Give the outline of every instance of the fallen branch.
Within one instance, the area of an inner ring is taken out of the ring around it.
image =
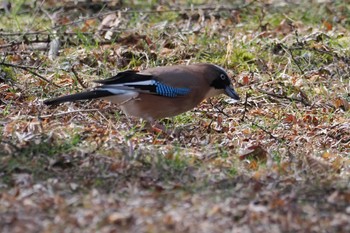
[[[14,32],[8,33],[4,32],[0,32],[0,36],[5,37],[17,36],[32,35],[50,36],[53,34],[51,33],[40,31],[33,31],[31,32]],[[92,35],[95,33],[87,32],[63,32],[59,34],[64,36],[69,35],[67,36],[75,35]],[[34,40],[33,42],[35,42]]]
[[[282,46],[282,47],[291,57],[291,58],[295,64],[296,64],[302,75],[304,75],[305,72],[304,71],[301,67],[298,62],[295,58],[292,51],[289,47]]]
[[[244,105],[244,110],[243,115],[241,119],[241,121],[244,121],[246,115],[248,102],[249,95],[246,91],[246,95]]]
[[[78,109],[80,110],[75,110],[64,112],[51,114],[45,115],[39,115],[38,118],[49,118],[54,117],[61,116],[74,113],[87,112],[93,112],[100,111],[100,109]]]
[[[60,88],[61,87],[51,81],[47,79],[41,75],[33,71],[32,69],[36,69],[33,67],[25,66],[13,64],[10,63],[0,62],[0,66],[1,65],[9,67],[18,68],[26,71],[37,77],[42,80],[58,88]]]
[[[272,133],[261,126],[253,122],[251,122],[252,125],[260,129],[265,133],[269,135],[270,137],[271,138],[281,143],[282,142],[286,140],[284,138],[280,138],[273,135]]]
[[[24,39],[21,41],[17,41],[6,44],[0,45],[0,49],[2,49],[11,47],[20,45],[24,44],[29,45],[27,44],[43,43],[50,43],[51,40],[49,38],[45,40],[28,40]]]
[[[79,78],[78,74],[75,69],[74,66],[71,68],[71,70],[73,73],[77,81],[81,86],[82,87],[85,89],[87,88],[83,83],[81,79]]]
[[[212,107],[214,109],[218,111],[218,113],[220,113],[227,117],[231,117],[223,111],[223,108],[220,108],[212,103],[212,102],[209,98],[209,101],[208,101]]]

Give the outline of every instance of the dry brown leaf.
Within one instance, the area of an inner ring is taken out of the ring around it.
[[[326,29],[327,31],[331,31],[333,27],[331,23],[325,20],[324,22],[323,20],[323,25]]]
[[[249,77],[248,76],[244,76],[242,79],[243,86],[244,85],[249,85]]]
[[[304,116],[303,120],[305,123],[312,124],[315,126],[317,126],[319,124],[319,120],[314,116],[310,115],[305,115],[307,116]]]
[[[290,114],[285,114],[285,116],[284,120],[286,123],[290,123],[295,124],[297,123],[297,119],[294,115]]]
[[[250,162],[248,166],[249,168],[254,170],[258,168],[258,163],[256,162],[266,162],[267,160],[267,153],[265,149],[260,145],[255,145],[248,147],[244,153],[239,156],[240,160],[249,160]]]
[[[282,199],[277,197],[278,198],[273,199],[270,203],[270,207],[273,209],[279,209],[284,207],[286,203],[285,200]]]
[[[245,163],[245,167],[250,170],[258,170],[259,166],[258,162],[255,160],[251,160],[253,161],[248,161]],[[254,175],[253,177],[255,177]]]
[[[163,218],[163,223],[167,225],[168,226],[173,226],[176,222],[173,217],[172,215],[168,214],[166,214]]]
[[[324,160],[320,158],[316,158],[316,157],[311,155],[307,155],[306,158],[306,160],[311,170],[315,173],[324,173],[330,171],[328,170],[333,170],[333,167],[331,163]]]
[[[336,171],[341,171],[339,170],[343,167],[344,161],[344,160],[341,156],[338,156],[333,160],[332,165],[333,169]]]
[[[132,215],[128,213],[125,213],[115,212],[111,214],[110,214],[107,219],[108,219],[108,222],[112,224],[116,224],[120,225],[125,226],[130,223],[132,219]]]
[[[209,211],[207,215],[209,216],[209,217],[217,214],[220,213],[221,209],[222,208],[218,205],[214,205]]]
[[[343,98],[339,98],[341,97],[337,98],[333,101],[333,105],[337,108],[341,108],[346,111],[349,111],[350,107],[350,105],[347,100],[346,100]]]

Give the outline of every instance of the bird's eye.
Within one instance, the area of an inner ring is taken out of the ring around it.
[[[220,78],[223,80],[227,79],[226,78],[225,74],[220,74]]]

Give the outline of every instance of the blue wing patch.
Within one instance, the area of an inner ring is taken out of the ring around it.
[[[118,94],[122,91],[129,90],[134,90],[140,92],[144,92],[148,93],[162,96],[167,97],[175,97],[187,95],[190,92],[191,88],[174,87],[164,84],[159,81],[153,80],[141,80],[143,81],[124,83],[126,84],[106,84],[99,87],[101,89],[107,90],[112,93]]]
[[[189,88],[177,88],[169,86],[166,85],[160,82],[156,81],[154,85],[156,86],[156,93],[159,95],[169,97],[173,97],[182,96],[187,94],[191,91],[190,90]]]

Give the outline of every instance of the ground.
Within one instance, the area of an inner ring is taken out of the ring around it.
[[[0,191],[0,232],[350,232],[350,17],[350,6],[342,1],[223,1],[219,3],[210,0],[166,2],[146,1],[17,1],[4,1],[0,8]],[[131,69],[142,70],[150,67],[198,62],[214,63],[225,68],[242,100],[236,103],[222,95],[203,102],[194,110],[159,122],[168,128],[167,132],[153,132],[146,129],[144,121],[126,117],[116,106],[104,101],[86,101],[51,107],[43,106],[43,100],[65,94],[74,93],[93,86],[92,80],[108,78],[120,71]]]

